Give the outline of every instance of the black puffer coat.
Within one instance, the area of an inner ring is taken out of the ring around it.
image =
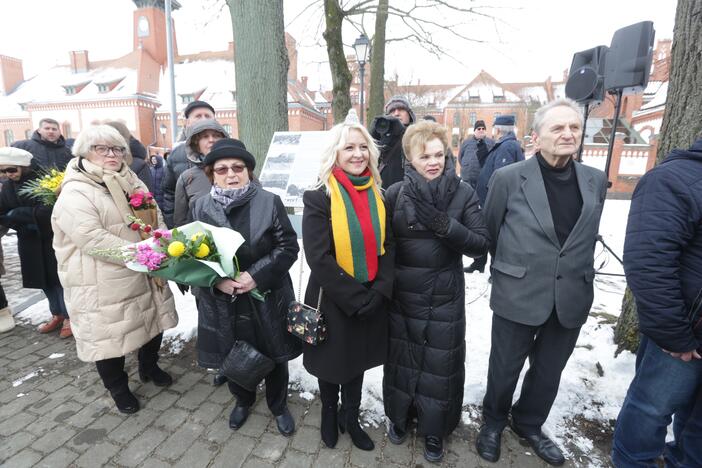
[[[175,192],[177,180],[184,171],[194,166],[195,163],[188,158],[186,152],[186,144],[184,143],[175,147],[168,157],[164,170],[164,175],[161,182],[161,189],[163,198],[163,202],[161,208],[165,223],[170,228],[174,227],[173,217],[175,206]]]
[[[462,405],[465,370],[465,284],[462,262],[462,255],[477,257],[487,252],[489,241],[486,227],[478,206],[478,199],[473,189],[465,182],[458,183],[446,209],[450,222],[447,235],[439,237],[417,222],[413,203],[405,195],[407,178],[402,182],[395,184],[386,193],[386,202],[392,217],[392,224],[396,245],[394,305],[390,315],[390,335],[388,359],[384,369],[383,395],[386,414],[398,427],[406,429],[408,411],[413,404],[418,412],[418,434],[445,437],[454,430],[459,421]]]
[[[35,131],[30,139],[15,142],[11,146],[26,150],[33,155],[31,163],[31,168],[57,168],[63,171],[73,156],[69,147],[66,146],[66,142],[63,136],[60,136],[58,140],[54,143],[48,141],[42,140],[38,131]]]
[[[22,280],[24,288],[44,289],[48,287],[60,285],[57,269],[57,262],[52,244],[53,240],[53,232],[50,220],[52,212],[52,207],[43,205],[35,199],[22,196],[17,193],[24,183],[35,178],[37,174],[29,174],[22,177],[19,182],[8,180],[4,181],[0,193],[0,224],[13,228],[17,231],[18,245],[18,253],[21,263]]]
[[[338,384],[345,384],[366,370],[384,364],[387,354],[387,340],[388,318],[386,311],[380,311],[363,321],[354,314],[365,304],[370,286],[389,300],[392,294],[394,259],[394,246],[392,232],[387,219],[386,224],[385,254],[378,259],[378,272],[374,281],[368,285],[362,284],[343,270],[336,262],[331,225],[331,206],[330,199],[323,190],[307,190],[303,196],[304,208],[302,226],[306,259],[311,271],[304,302],[316,308],[320,287],[324,288],[321,307],[326,319],[328,334],[327,340],[316,346],[304,344],[304,366],[309,373],[327,382]]]
[[[269,291],[264,302],[249,298],[248,294],[240,295],[232,304],[229,297],[214,289],[195,288],[194,292],[198,300],[198,364],[207,368],[219,368],[237,338],[247,341],[257,349],[277,362],[285,362],[295,358],[301,353],[301,342],[286,331],[286,314],[289,304],[294,298],[294,292],[288,271],[297,258],[299,250],[296,233],[292,227],[280,198],[252,182],[252,189],[240,200],[231,204],[225,208],[208,195],[197,200],[192,207],[193,219],[216,226],[229,227],[239,232],[246,241],[236,253],[241,271],[247,271],[254,279],[260,292]],[[252,314],[252,303],[259,315],[262,327],[257,326]]]

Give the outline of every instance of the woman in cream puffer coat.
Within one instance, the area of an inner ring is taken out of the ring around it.
[[[167,285],[161,287],[146,275],[127,269],[121,260],[96,254],[96,250],[112,249],[141,241],[140,234],[130,229],[128,197],[136,191],[147,191],[146,187],[123,161],[127,144],[119,133],[112,127],[101,125],[87,128],[77,138],[73,147],[75,157],[68,165],[59,198],[54,207],[51,221],[54,231],[54,243],[60,280],[64,288],[67,307],[70,311],[79,360],[96,362],[98,372],[121,412],[132,413],[139,409],[139,403],[128,388],[128,377],[124,370],[125,354],[138,349],[139,375],[143,382],[151,380],[158,386],[170,385],[173,379],[156,365],[163,331],[176,325],[177,319],[173,297]]]

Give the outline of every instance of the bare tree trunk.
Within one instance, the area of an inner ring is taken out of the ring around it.
[[[352,76],[347,63],[343,47],[342,32],[342,27],[345,15],[338,0],[324,0],[325,23],[326,28],[323,34],[326,43],[333,84],[332,97],[332,106],[334,121],[336,123],[342,122],[345,118],[351,106],[350,87],[352,80]]]
[[[236,50],[235,54],[237,119],[240,138],[257,160],[257,173],[259,173],[274,131],[288,131],[287,98],[287,76],[289,61],[284,34],[284,25],[283,0],[226,0],[230,10]]]
[[[702,0],[680,0],[677,5],[673,42],[669,84],[657,155],[657,162],[661,162],[673,148],[687,148],[702,132],[702,121],[699,117],[702,113],[702,39]],[[638,327],[638,320],[634,298],[627,287],[622,305],[622,311],[616,326],[614,340],[618,344],[617,354],[624,349],[635,352],[639,344]]]
[[[378,0],[374,34],[372,45],[370,87],[368,105],[368,110],[366,114],[367,125],[366,126],[370,128],[373,118],[384,113],[384,104],[385,100],[384,91],[384,72],[386,27],[388,16],[388,8],[389,0]]]

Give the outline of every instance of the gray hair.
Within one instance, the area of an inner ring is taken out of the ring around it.
[[[81,132],[76,139],[73,145],[72,150],[73,155],[79,157],[86,157],[92,146],[99,143],[115,146],[120,146],[128,149],[128,144],[119,132],[114,127],[107,125],[94,125],[88,127]]]
[[[575,111],[579,117],[582,128],[583,122],[583,117],[581,108],[575,101],[568,98],[558,98],[544,105],[537,110],[534,116],[532,127],[534,132],[539,133],[546,115],[551,109],[558,107],[568,107]]]
[[[506,133],[513,132],[515,127],[511,125],[494,125],[493,128],[500,132],[501,135],[508,134]]]

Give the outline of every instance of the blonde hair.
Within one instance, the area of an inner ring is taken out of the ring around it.
[[[91,147],[99,142],[121,147],[125,148],[125,154],[128,154],[128,144],[119,132],[114,127],[107,125],[94,125],[88,127],[81,132],[76,139],[73,145],[72,150],[73,155],[79,157],[86,157]]]
[[[315,188],[325,187],[327,195],[331,193],[329,181],[333,169],[336,165],[338,152],[343,149],[347,142],[351,130],[357,130],[362,134],[368,145],[369,157],[368,167],[370,171],[377,189],[382,196],[381,188],[382,184],[378,166],[380,152],[374,140],[364,126],[357,122],[348,123],[344,121],[330,129],[331,143],[322,154],[319,176],[319,181]]]
[[[412,161],[412,155],[416,155],[423,152],[427,143],[436,138],[440,140],[444,148],[445,153],[448,149],[448,142],[447,129],[440,124],[430,121],[421,121],[408,127],[402,139],[402,146],[405,156],[408,161]]]

